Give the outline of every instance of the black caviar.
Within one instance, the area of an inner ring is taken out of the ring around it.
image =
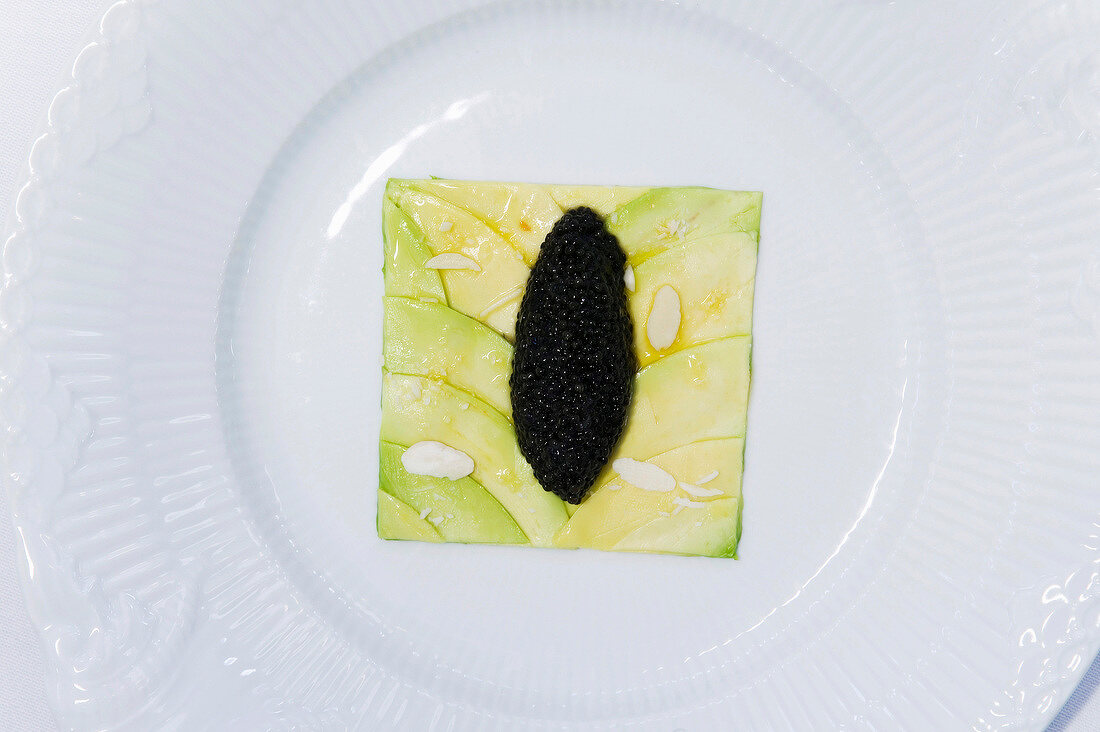
[[[543,487],[571,503],[580,503],[608,461],[625,428],[637,364],[624,278],[626,257],[614,235],[608,231],[601,217],[589,207],[578,207],[565,212],[547,236],[527,282],[516,325],[513,370],[510,381],[513,416],[520,449]]]

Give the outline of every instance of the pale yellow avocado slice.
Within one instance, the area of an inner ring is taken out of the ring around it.
[[[615,210],[652,189],[647,187],[587,185],[575,186],[560,186],[547,186],[549,193],[561,208],[566,210],[581,206],[586,206],[605,216],[612,214]]]
[[[448,542],[515,544],[527,543],[527,539],[516,523],[495,498],[470,477],[457,480],[410,474],[404,468],[400,458],[406,447],[383,441],[380,446],[380,488],[412,508]]]
[[[749,368],[751,342],[749,338],[728,338],[685,349],[655,362],[638,373],[627,428],[612,457],[639,458],[658,454],[679,446],[699,441],[744,436],[747,414]]]
[[[443,305],[419,302],[403,298],[385,297],[383,301],[383,355],[386,368],[391,372],[425,376],[443,380],[482,399],[507,416],[511,414],[509,379],[511,373],[512,347],[501,335],[482,323]]]
[[[555,538],[555,545],[564,548],[592,548],[606,550],[645,551],[722,556],[727,547],[736,545],[744,440],[739,437],[692,443],[652,456],[634,456],[661,468],[676,478],[678,485],[672,492],[656,492],[633,486],[612,471],[609,480],[588,496]],[[691,491],[716,495],[694,495]]]
[[[741,497],[718,499],[707,503],[702,515],[699,509],[690,508],[666,518],[662,517],[637,528],[614,545],[613,549],[617,551],[646,552],[719,557],[736,557],[736,550],[741,532]]]
[[[387,197],[383,202],[383,219],[384,257],[383,274],[386,295],[402,296],[431,302],[446,303],[446,297],[441,278],[436,270],[425,268],[424,264],[432,255],[418,226]]]
[[[693,345],[730,336],[749,335],[751,330],[753,293],[756,265],[756,239],[747,233],[732,233],[709,237],[694,243],[666,250],[635,268],[635,292],[628,298],[635,327],[635,348],[640,367],[645,367],[662,356]],[[666,285],[671,286],[679,296],[681,321],[676,340],[671,347],[662,351],[655,350],[648,340],[646,328],[657,290]]]
[[[485,402],[448,384],[429,378],[385,372],[383,376],[381,440],[401,445],[411,445],[421,441],[437,441],[464,452],[472,458],[475,466],[471,477],[491,493],[513,518],[532,543],[539,546],[549,545],[554,534],[567,518],[563,501],[540,486],[519,451],[512,425],[508,418]]]
[[[378,491],[377,533],[380,538],[390,540],[409,540],[427,542],[443,542],[443,537],[429,523],[420,518],[416,510],[384,491]]]
[[[667,249],[715,235],[742,232],[758,236],[761,198],[760,192],[726,191],[707,188],[655,188],[617,209],[608,219],[609,228],[618,238],[631,264],[635,266]]]
[[[528,266],[533,265],[547,234],[564,212],[549,194],[544,186],[516,183],[480,182],[472,186],[468,182],[437,179],[410,181],[413,186],[470,212],[518,250]]]
[[[471,261],[476,269],[439,269],[449,306],[485,323],[510,339],[514,336],[515,319],[529,271],[519,252],[496,232],[468,211],[427,193],[403,181],[390,181],[386,191],[389,198],[415,222],[424,235],[424,240],[433,255],[456,252]]]

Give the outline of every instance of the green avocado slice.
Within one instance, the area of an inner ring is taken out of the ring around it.
[[[425,243],[423,235],[416,223],[387,198],[383,202],[383,228],[384,256],[383,273],[386,295],[406,297],[431,302],[446,303],[447,299],[440,276],[436,270],[425,268],[424,264],[432,255]]]
[[[382,441],[380,448],[380,485],[383,490],[408,505],[426,521],[448,542],[476,543],[527,544],[527,537],[495,498],[470,477],[454,480],[412,474],[406,471],[401,461],[405,446]]]
[[[674,188],[655,188],[620,207],[609,218],[609,228],[619,239],[631,263],[635,266],[661,252],[688,241],[695,241],[716,235],[743,232],[758,236],[762,194],[758,192],[730,191],[699,187],[678,187]]]
[[[504,415],[485,402],[444,382],[419,376],[389,373],[383,373],[383,411],[381,437],[383,441],[409,446],[420,441],[437,441],[466,453],[475,463],[471,477],[486,489],[512,517],[533,545],[549,546],[554,534],[567,518],[563,500],[542,489],[519,451],[511,423]]]
[[[377,532],[380,538],[390,540],[407,540],[438,543],[443,541],[443,537],[426,521],[420,518],[416,510],[386,492],[378,491]]]
[[[484,324],[441,304],[418,302],[406,298],[386,297],[383,301],[383,355],[386,368],[392,372],[424,376],[443,380],[484,400],[506,416],[510,415],[509,376],[511,371],[512,347],[503,337]]]

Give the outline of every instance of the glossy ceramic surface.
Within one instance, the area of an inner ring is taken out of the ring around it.
[[[948,18],[931,8],[863,4],[502,3],[471,9],[464,3],[230,2],[116,3],[53,102],[10,222],[0,306],[6,463],[31,607],[54,665],[53,698],[61,723],[81,728],[503,728],[826,728],[1014,729],[1041,726],[1058,708],[1100,645],[1100,209],[1095,181],[1100,168],[1100,14],[1088,3],[972,4]],[[385,543],[373,535],[380,354],[381,190],[387,176],[426,176],[614,184],[697,184],[764,191],[741,561]]]

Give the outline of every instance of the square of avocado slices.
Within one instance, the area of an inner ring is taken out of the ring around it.
[[[762,193],[694,187],[577,186],[441,180],[389,180],[383,201],[384,267],[383,381],[377,528],[380,538],[440,542],[489,543],[723,557],[735,557],[741,531],[742,475],[750,375],[752,309]],[[510,379],[516,318],[527,280],[545,237],[565,211],[583,205],[601,214],[628,258],[624,274],[638,366],[626,428],[607,465],[581,504],[573,506],[542,488],[519,449],[511,415]],[[657,299],[662,299],[663,334],[653,346],[647,326]],[[669,333],[669,300],[679,306],[679,326]]]

